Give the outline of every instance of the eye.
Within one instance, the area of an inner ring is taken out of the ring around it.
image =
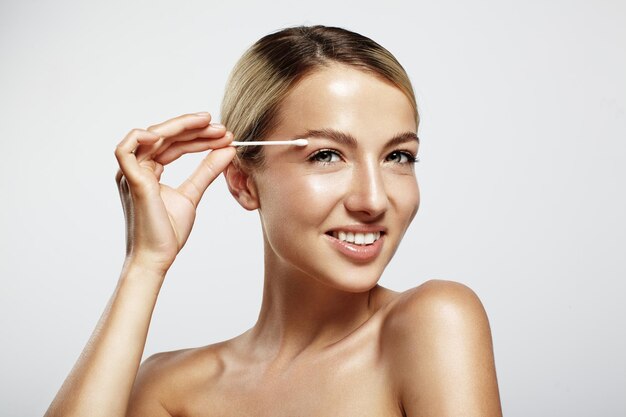
[[[341,159],[339,154],[335,151],[328,149],[324,149],[318,151],[311,156],[308,160],[312,162],[315,162],[323,164],[328,164],[341,161]]]
[[[402,164],[415,163],[419,161],[419,159],[411,153],[410,153],[406,151],[393,151],[387,158],[387,160],[395,160],[397,163]]]

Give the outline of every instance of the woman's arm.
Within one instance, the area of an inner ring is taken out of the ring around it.
[[[487,316],[481,302],[474,292],[465,285],[453,281],[431,280],[412,290],[405,303],[401,304],[385,328],[383,336],[392,375],[401,405],[407,417],[421,416],[426,417],[458,416],[477,417],[502,417],[490,328]]]
[[[139,265],[128,265],[123,270],[116,288],[92,335],[77,362],[58,393],[45,416],[49,417],[56,416],[124,416],[131,391],[143,353],[151,317],[164,276],[161,272],[149,269]],[[152,416],[170,416],[155,399]]]
[[[196,208],[206,189],[231,161],[235,154],[234,148],[226,146],[233,140],[232,134],[221,125],[210,125],[211,116],[207,113],[182,115],[146,129],[134,129],[116,146],[115,155],[120,166],[116,177],[126,221],[126,260],[116,288],[89,341],[46,413],[46,417],[90,416],[122,417],[126,415],[129,400],[141,361],[151,317],[164,277],[188,238],[195,220]],[[176,189],[159,182],[165,166],[186,153],[205,151],[213,148],[194,173]],[[158,417],[169,415],[153,394],[141,397],[141,409],[145,414]]]

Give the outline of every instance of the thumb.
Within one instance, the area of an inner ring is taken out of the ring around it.
[[[222,148],[218,148],[211,151],[208,154],[201,162],[192,175],[185,180],[178,188],[177,191],[188,197],[196,208],[206,189],[228,165],[232,160],[236,153],[236,148],[232,146],[227,146]]]

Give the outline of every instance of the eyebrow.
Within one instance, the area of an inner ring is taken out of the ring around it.
[[[355,137],[348,133],[329,128],[324,128],[320,129],[310,129],[300,135],[295,136],[301,138],[320,137],[329,139],[352,148],[356,148],[358,143]],[[419,144],[419,138],[415,132],[407,131],[395,135],[386,143],[385,147],[391,147],[408,142],[415,141]]]

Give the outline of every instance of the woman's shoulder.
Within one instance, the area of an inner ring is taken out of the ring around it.
[[[382,331],[385,333],[383,339],[395,344],[402,341],[412,342],[411,335],[421,340],[424,332],[434,329],[434,325],[448,327],[453,324],[459,326],[471,326],[478,323],[479,318],[486,319],[486,314],[478,295],[468,286],[460,282],[438,279],[431,279],[417,286],[397,294],[392,302],[384,321]]]
[[[450,311],[449,309],[477,306],[480,301],[477,295],[471,288],[464,284],[456,281],[437,279],[431,279],[417,286],[396,294],[393,301],[393,307],[390,311],[390,317],[395,318],[394,323],[398,325],[398,321],[409,319],[412,323],[417,317],[414,316],[435,311],[428,311],[434,309],[440,313],[445,312],[439,309],[445,307],[446,311]]]
[[[141,363],[131,395],[131,403],[136,403],[135,406],[140,407],[143,402],[155,398],[172,413],[176,413],[178,407],[182,406],[181,402],[192,389],[203,386],[211,386],[216,379],[223,373],[224,365],[220,352],[223,342],[207,346],[160,352],[151,355]]]
[[[477,294],[467,285],[453,281],[434,279],[401,293],[387,315],[381,329],[381,345],[384,358],[402,404],[406,407],[414,407],[419,398],[446,398],[451,399],[460,394],[450,387],[465,389],[478,381],[491,380],[493,367],[493,350],[490,327],[486,312]]]
[[[205,346],[160,352],[151,355],[143,362],[141,366],[154,377],[159,377],[164,380],[177,383],[184,381],[188,381],[197,380],[198,378],[209,379],[217,377],[223,371],[224,363],[221,352],[226,341],[223,341]],[[175,381],[179,379],[182,381]]]

